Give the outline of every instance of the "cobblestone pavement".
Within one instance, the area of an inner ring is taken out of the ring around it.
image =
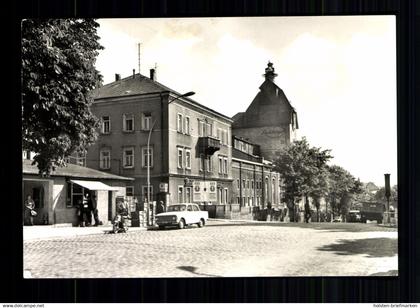
[[[80,236],[24,241],[24,272],[26,278],[76,278],[147,277],[242,277],[265,276],[333,276],[396,275],[398,270],[397,247],[397,233],[395,228],[388,228],[365,224],[349,224],[313,223],[309,224],[255,223],[220,221],[211,221],[203,228],[191,227],[181,230],[175,229],[142,231],[118,234],[93,234]]]

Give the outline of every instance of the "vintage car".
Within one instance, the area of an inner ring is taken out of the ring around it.
[[[180,204],[175,204],[168,206],[167,211],[156,215],[156,224],[158,225],[159,229],[163,229],[168,226],[176,226],[180,229],[182,229],[186,226],[196,224],[200,228],[204,226],[208,218],[208,211],[201,211],[198,205],[193,203],[182,203]]]

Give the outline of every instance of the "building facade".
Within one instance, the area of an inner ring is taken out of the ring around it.
[[[297,113],[290,103],[282,89],[275,84],[274,80],[277,75],[274,70],[273,64],[269,62],[264,74],[265,80],[259,88],[260,90],[246,111],[236,114],[233,118],[234,122],[232,125],[233,135],[242,137],[251,142],[260,146],[260,155],[266,159],[275,160],[277,152],[289,144],[295,139],[298,127]]]
[[[70,224],[76,226],[80,222],[77,213],[79,204],[82,202],[83,195],[87,192],[96,197],[97,206],[99,219],[105,224],[111,221],[115,215],[116,201],[118,197],[124,198],[126,195],[126,187],[131,185],[133,179],[103,172],[96,170],[73,164],[69,164],[65,167],[56,168],[49,177],[40,177],[38,168],[32,164],[30,153],[24,153],[24,157],[22,163],[22,173],[23,183],[22,188],[23,204],[27,196],[30,194],[35,203],[35,209],[37,216],[33,219],[35,225]]]
[[[262,209],[269,207],[276,208],[282,208],[281,195],[280,177],[279,173],[273,170],[274,165],[269,161],[264,159],[258,155],[260,151],[259,145],[253,144],[239,137],[233,136],[232,165],[233,183],[232,187],[233,203],[238,204],[242,207],[258,207]]]
[[[142,201],[146,201],[148,187],[150,187],[150,201],[162,200],[167,204],[182,202],[215,203],[228,203],[231,199],[232,168],[231,119],[180,94],[157,82],[152,69],[150,79],[137,73],[121,80],[118,75],[115,81],[94,91],[94,102],[91,110],[101,121],[100,135],[96,143],[87,150],[86,165],[92,168],[135,179],[132,185],[127,188],[127,193]]]

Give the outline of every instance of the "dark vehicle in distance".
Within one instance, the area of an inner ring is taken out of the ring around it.
[[[361,222],[366,223],[368,219],[369,220],[376,220],[378,224],[381,224],[383,220],[383,215],[385,210],[385,206],[383,203],[377,202],[362,202],[360,210],[361,218]]]
[[[361,214],[360,210],[350,210],[348,213],[347,218],[347,222],[361,222]]]

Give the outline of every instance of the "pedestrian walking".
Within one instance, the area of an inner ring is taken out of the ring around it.
[[[35,203],[30,194],[28,194],[24,204],[25,208],[24,206],[25,213],[24,211],[24,224],[27,225],[33,225],[33,217],[37,215],[37,213],[34,209],[35,207]]]

